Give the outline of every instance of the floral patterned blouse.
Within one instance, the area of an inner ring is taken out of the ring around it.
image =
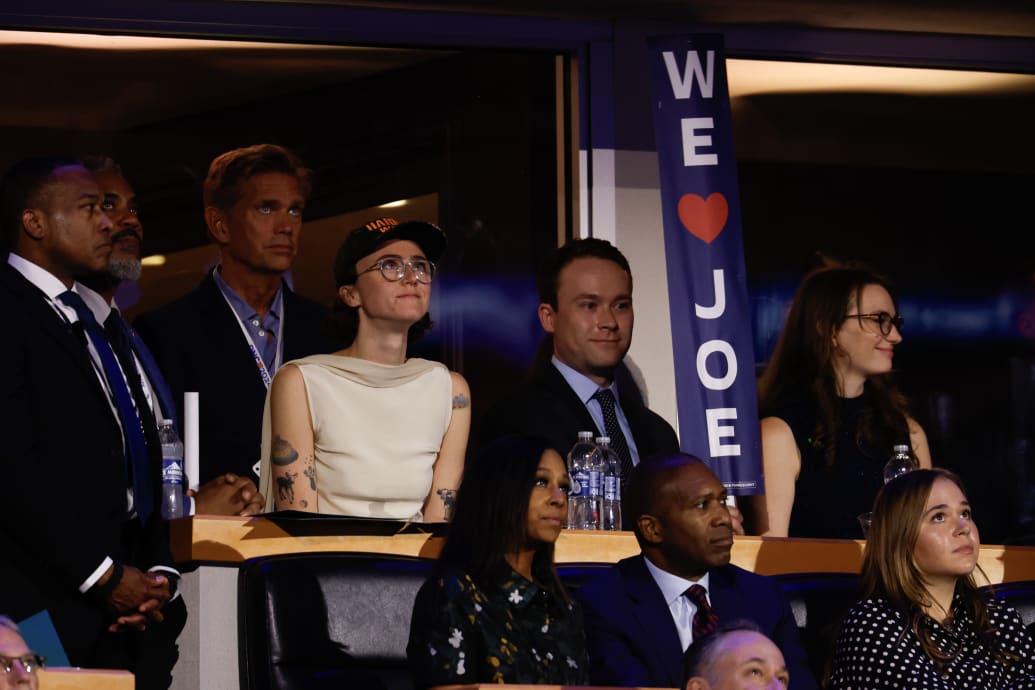
[[[977,638],[973,620],[963,608],[958,593],[953,604],[955,625],[944,627],[929,617],[922,618],[921,625],[927,628],[939,649],[954,656],[943,672],[939,673],[931,659],[926,656],[917,638],[906,627],[904,617],[883,598],[874,598],[858,603],[844,618],[836,645],[831,686],[835,690],[1024,690],[1035,689],[1035,644],[1016,611],[999,600],[989,600],[988,607],[990,622],[996,628],[999,647],[1020,658],[1009,666],[999,662]]]
[[[581,613],[576,604],[566,605],[560,598],[513,571],[489,591],[479,588],[466,573],[450,570],[426,580],[416,598],[411,624],[407,654],[417,689],[446,684],[484,683],[506,683],[584,685],[588,683],[588,665]]]

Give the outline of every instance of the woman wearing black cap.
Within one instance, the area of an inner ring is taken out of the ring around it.
[[[334,324],[346,347],[335,354],[307,357],[284,365],[274,378],[266,404],[260,486],[268,498],[266,508],[429,522],[444,521],[462,473],[470,422],[469,387],[465,379],[440,363],[406,357],[408,343],[431,328],[428,308],[435,265],[446,247],[445,235],[430,223],[379,218],[351,232],[338,250],[334,266],[340,302],[335,307]]]

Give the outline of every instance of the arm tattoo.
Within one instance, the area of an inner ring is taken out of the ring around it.
[[[284,466],[291,464],[298,458],[298,452],[292,447],[290,443],[278,435],[273,439],[271,453],[271,461],[273,465]]]
[[[315,474],[315,467],[311,463],[303,470],[303,474],[309,479],[310,486],[313,491],[317,490],[316,489]]]
[[[437,492],[438,496],[443,500],[445,511],[447,515],[451,514],[456,501],[456,490],[448,489],[438,489]]]
[[[278,499],[283,502],[293,504],[295,499],[293,485],[298,473],[286,473],[282,476],[276,478],[278,493]]]
[[[467,408],[470,404],[470,402],[466,395],[460,394],[453,397],[452,402],[452,409],[460,409]]]

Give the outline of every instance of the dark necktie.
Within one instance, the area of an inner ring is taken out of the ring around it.
[[[179,430],[176,418],[176,408],[171,391],[151,353],[137,333],[129,325],[116,308],[112,310],[103,325],[121,361],[125,354],[133,353],[142,367],[153,392],[157,397],[161,411],[165,418],[174,421],[174,426]]]
[[[72,290],[59,294],[59,299],[75,311],[98,355],[121,422],[129,461],[128,467],[132,480],[135,509],[141,520],[146,522],[153,510],[153,490],[150,479],[150,455],[143,421],[137,409],[142,406],[141,414],[150,417],[150,411],[140,390],[141,401],[134,404],[134,395],[128,382],[136,379],[136,388],[140,386],[136,368],[127,368],[125,376],[106,334],[80,296]],[[157,428],[153,431],[157,442]],[[149,425],[154,426],[153,416]]]
[[[692,636],[694,642],[715,629],[718,624],[718,617],[708,602],[705,588],[695,584],[688,588],[683,594],[696,605],[697,609],[692,621]]]
[[[610,446],[620,458],[623,488],[628,480],[633,468],[631,453],[625,436],[622,431],[617,418],[615,397],[610,389],[603,388],[597,391],[593,396],[599,403],[602,410],[606,433],[610,438]]]

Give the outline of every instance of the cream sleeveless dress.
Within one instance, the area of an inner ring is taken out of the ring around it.
[[[316,355],[288,362],[300,369],[306,388],[314,437],[316,483],[319,513],[418,521],[422,520],[422,508],[432,484],[433,466],[452,415],[452,384],[449,370],[440,363],[414,358],[397,367],[339,355]],[[268,395],[264,412],[260,490],[266,498],[266,511],[274,510],[270,457],[271,443],[270,407]]]

